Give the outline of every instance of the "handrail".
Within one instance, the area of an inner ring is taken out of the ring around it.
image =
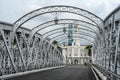
[[[120,79],[120,75],[108,70],[109,69],[106,69],[103,67],[96,64],[89,63],[90,65],[95,67],[97,69],[109,79],[107,80],[115,80]]]

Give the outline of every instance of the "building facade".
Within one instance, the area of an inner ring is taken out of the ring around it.
[[[66,53],[65,51],[66,55],[66,63],[69,64],[83,64],[90,61],[90,58],[87,53],[87,50],[85,48],[87,47],[84,45],[80,46],[76,45],[71,45],[73,46],[66,46]]]
[[[65,59],[63,60],[65,60],[64,63],[65,64],[71,65],[74,64],[83,64],[91,61],[89,60],[91,59],[89,55],[88,57],[88,54],[86,48],[87,45],[73,45],[71,46],[66,46],[62,47],[63,51],[62,52]]]
[[[86,48],[86,45],[80,45],[80,40],[78,36],[79,36],[78,26],[75,24],[71,24],[69,25],[68,34],[68,45],[63,47],[63,54],[65,59],[63,60],[65,60],[64,63],[72,65],[70,64],[83,64],[90,61],[90,57],[88,56],[87,51],[85,48]]]

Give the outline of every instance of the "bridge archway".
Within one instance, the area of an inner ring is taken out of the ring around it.
[[[88,34],[88,36],[90,36],[94,34],[94,37],[99,36],[93,32],[93,31],[82,28],[78,28],[81,29],[82,31],[79,32],[79,33],[77,33],[77,34],[80,34],[81,35],[82,34],[83,35],[85,33],[87,35]],[[67,32],[65,33],[63,31],[61,31],[62,29],[61,28],[58,28],[57,30],[55,29],[53,31],[49,31],[53,33],[49,33],[49,32],[47,33],[48,35],[45,36],[44,38],[50,37],[49,36],[53,35],[53,34],[57,34],[57,33],[64,33],[64,34],[67,34]],[[44,36],[46,33],[41,36]],[[53,32],[55,30],[56,32]],[[76,33],[73,33],[73,34],[76,34]],[[91,32],[91,33],[88,32]],[[60,29],[58,30],[58,29]],[[86,32],[86,31],[88,31]],[[80,32],[82,32],[80,33]],[[59,31],[60,30],[60,31]],[[85,31],[85,32],[84,32]],[[48,33],[49,33],[49,34]],[[91,34],[92,33],[92,34]]]
[[[18,32],[18,28],[22,28],[21,26],[25,23],[26,23],[30,20],[34,18],[42,15],[45,14],[58,12],[62,12],[75,14],[81,16],[86,19],[87,19],[86,21],[74,19],[58,19],[58,24],[70,24],[75,22],[73,21],[77,21],[78,22],[77,24],[83,27],[78,29],[80,30],[80,29],[85,31],[87,32],[83,32],[79,35],[84,35],[85,38],[82,39],[87,40],[86,38],[88,37],[92,39],[93,39],[94,43],[96,38],[96,37],[100,37],[98,36],[103,30],[103,29],[100,25],[100,23],[103,23],[103,20],[94,14],[90,12],[76,7],[60,5],[56,5],[54,6],[50,6],[41,8],[30,12],[19,19],[13,24],[12,34],[11,39],[13,39],[9,41],[10,43],[16,40],[16,44],[15,45],[13,43],[11,45],[11,46],[14,51],[14,46],[15,46],[16,46],[18,50],[17,51],[16,53],[20,53],[16,56],[20,56],[19,61],[25,65],[18,64],[20,65],[15,64],[18,63],[18,62],[13,59],[12,60],[12,56],[14,56],[10,50],[9,46],[7,46],[7,42],[5,37],[4,36],[4,31],[3,33],[4,41],[6,45],[6,48],[8,52],[10,55],[11,63],[13,63],[14,70],[17,71],[20,66],[26,68],[26,65],[28,69],[30,69],[32,64],[33,69],[37,66],[37,69],[41,67],[37,65],[41,65],[41,63],[45,63],[42,65],[47,66],[45,65],[49,66],[48,64],[52,65],[52,66],[56,65],[60,65],[62,63],[63,59],[61,52],[62,54],[61,49],[57,48],[59,47],[49,43],[50,41],[45,38],[44,40],[43,36],[50,33],[54,31],[58,31],[56,29],[49,31],[45,32],[41,37],[41,34],[38,34],[37,30],[38,31],[48,27],[55,25],[55,20],[52,20],[41,24],[35,27],[31,30],[31,33],[30,30],[27,34],[28,36],[26,40],[26,35],[25,33],[20,30]],[[55,58],[52,58],[53,62],[51,62],[51,56]],[[26,43],[30,41],[28,40],[31,40],[32,43]],[[57,36],[54,36],[50,39],[53,39]],[[48,37],[53,34],[53,33],[49,35],[46,36]],[[23,54],[27,54],[27,58],[26,60],[26,56]],[[61,28],[57,28],[61,30],[63,29]],[[30,39],[29,39],[29,35],[30,35]],[[35,56],[38,55],[39,57]],[[41,55],[42,57],[42,58],[40,57]],[[28,33],[30,32],[31,34]],[[37,61],[40,60],[42,61]],[[20,32],[20,36],[19,34]],[[19,36],[19,40],[18,38]],[[32,41],[31,39],[32,37]],[[23,44],[20,44],[21,43]]]
[[[64,44],[64,41],[66,43],[65,46],[68,42],[68,39],[66,38],[62,38],[59,42],[59,44]],[[93,42],[92,42],[89,40],[82,38],[84,37],[78,37],[82,39],[79,40],[89,41],[86,43],[92,45],[95,43]]]
[[[89,38],[91,42],[95,42],[94,41],[95,40],[94,36],[90,36],[86,34],[80,34],[84,37],[78,36],[79,37],[89,40]],[[60,34],[58,35],[57,35],[51,38],[50,43],[51,44],[54,40],[58,40],[59,38],[63,36],[64,37],[63,35],[65,34]],[[66,35],[66,37],[67,37],[67,36]],[[92,41],[91,41],[91,40],[92,40]]]
[[[13,33],[12,37],[14,40],[14,35],[19,27],[28,21],[33,18],[47,13],[58,12],[64,12],[76,14],[82,16],[87,19],[91,21],[96,25],[97,25],[100,30],[102,31],[103,28],[102,27],[101,28],[99,24],[103,22],[103,20],[94,14],[86,10],[79,8],[70,6],[60,5],[56,5],[54,6],[50,6],[37,9],[30,12],[25,15],[19,19],[14,23]]]
[[[72,24],[70,23],[74,24],[72,23],[77,22],[77,25],[79,25],[83,27],[85,27],[94,31],[99,34],[99,31],[100,31],[98,27],[98,26],[95,25],[89,22],[81,20],[73,19],[58,19],[59,21],[57,24],[57,25],[62,24],[64,25],[65,24]],[[39,31],[48,27],[50,27],[54,25],[56,25],[54,22],[54,20],[53,20],[46,22],[39,25],[33,28],[31,32],[31,37],[33,37],[35,33],[37,33]],[[98,32],[94,30],[95,29],[98,30]],[[94,28],[94,29],[93,29],[93,28]]]
[[[48,27],[50,27],[56,25],[54,22],[56,21],[54,20],[48,21],[36,26],[31,30],[21,27],[30,20],[36,17],[40,16],[44,14],[62,12],[75,14],[79,16],[81,16],[88,20],[86,20],[86,21],[74,19],[58,19],[58,21],[57,25],[69,24],[73,24],[75,20],[77,22],[76,24],[82,26],[78,29],[86,32],[78,31],[82,32],[78,37],[89,42],[93,45],[92,51],[93,55],[93,63],[94,63],[96,68],[103,71],[103,73],[109,77],[107,78],[112,78],[113,80],[120,79],[119,75],[120,73],[120,63],[119,65],[120,59],[120,14],[120,6],[117,8],[109,15],[107,17],[104,21],[100,18],[94,14],[90,12],[80,8],[70,6],[58,5],[54,5],[56,6],[51,6],[40,8],[30,12],[22,17],[16,21],[13,25],[8,23],[0,22],[0,38],[2,37],[0,45],[2,46],[0,49],[0,66],[3,70],[2,75],[26,71],[40,69],[40,68],[49,67],[59,66],[59,65],[63,64],[63,59],[64,59],[60,48],[52,43],[52,41],[57,40],[61,45],[63,41],[68,41],[68,38],[67,33],[60,34],[62,31],[58,31],[63,29],[62,27],[57,28],[49,31],[47,31],[41,34],[37,31],[41,31]],[[31,40],[31,44],[33,45],[29,45],[29,40]],[[60,35],[55,35],[54,34],[58,32],[59,34]],[[8,70],[8,73],[4,72]],[[53,37],[50,36],[53,35],[55,36],[51,36]],[[105,73],[108,72],[108,74]],[[43,37],[46,36],[45,38]],[[14,42],[16,43],[11,43]],[[0,72],[1,74],[1,69]]]
[[[44,36],[52,32],[59,30],[63,30],[63,28],[57,28],[46,32],[41,35]],[[89,29],[91,30],[83,28],[79,28],[77,29],[83,30],[94,33],[95,34],[98,36],[99,34],[94,30],[93,30]],[[67,29],[69,28],[67,27],[63,27]],[[71,22],[71,24],[72,24],[72,23]]]
[[[93,35],[94,34],[97,35],[97,37],[99,37],[99,31],[97,31],[92,28],[93,27],[98,29],[98,27],[93,24],[90,23],[82,20],[77,20],[77,19],[59,19],[59,21],[57,25],[66,25],[67,24],[68,25],[68,24],[73,24],[76,21],[78,22],[77,25],[79,25],[82,26],[83,28],[78,28],[78,29],[82,29],[82,30],[89,31],[89,32],[92,32],[93,34],[90,34]],[[54,20],[43,23],[33,28],[31,32],[30,39],[29,40],[31,41],[31,39],[35,35],[35,33],[37,33],[38,31],[42,30],[48,27],[51,27],[57,24],[54,24]],[[56,28],[56,29],[51,30],[42,34],[43,37],[45,35],[48,34],[49,32],[52,32],[52,31],[57,31],[58,28],[59,30],[61,29],[62,30],[64,27]],[[65,28],[69,28],[65,26]],[[86,28],[84,29],[84,28]]]
[[[57,40],[59,43],[60,44],[64,42],[64,41],[68,41],[68,40],[67,36],[62,36],[58,37],[56,39],[52,39],[51,42],[55,40]],[[87,38],[83,36],[79,36],[80,41],[81,39],[89,42],[90,43],[94,44],[94,40]]]

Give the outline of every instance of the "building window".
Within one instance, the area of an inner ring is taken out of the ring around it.
[[[78,48],[74,48],[74,55],[77,56],[78,56]]]
[[[69,53],[69,56],[71,56],[71,53]]]
[[[81,52],[83,52],[83,49],[80,49]]]
[[[81,55],[82,57],[82,52]]]

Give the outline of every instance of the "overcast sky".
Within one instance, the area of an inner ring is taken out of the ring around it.
[[[89,11],[95,14],[103,19],[113,10],[118,6],[120,5],[120,0],[0,0],[0,21],[9,22],[9,23],[13,23],[18,19],[27,13],[35,9],[47,6],[56,5],[66,5],[78,7]],[[34,26],[38,25],[38,22],[40,25],[40,21],[42,24],[42,21],[48,20],[48,18],[54,18],[49,16],[52,14],[48,15],[42,16],[32,20],[33,21],[29,21],[29,24],[25,24],[22,26],[24,26],[31,29]],[[74,16],[74,18],[79,18],[78,17],[74,15],[73,15],[72,15],[71,19]],[[60,17],[65,16],[66,16],[65,14]],[[70,17],[70,15],[71,17],[70,13],[68,17]]]
[[[94,13],[104,19],[105,17],[106,16],[115,8],[120,4],[120,0],[0,0],[0,21],[4,21],[12,23],[16,21],[19,18],[30,11],[31,11],[38,8],[46,6],[55,5],[67,5],[74,6],[88,10]]]

